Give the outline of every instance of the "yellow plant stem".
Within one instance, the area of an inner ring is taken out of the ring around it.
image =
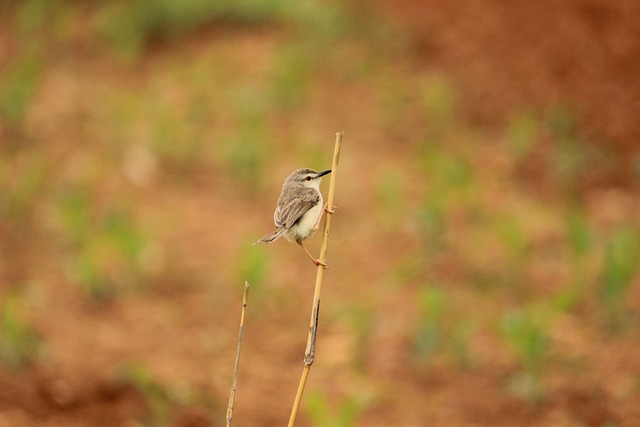
[[[308,338],[305,353],[303,370],[293,405],[288,425],[289,427],[293,427],[295,422],[311,366],[314,360],[320,303],[320,298],[324,272],[325,268],[323,265],[318,265],[313,300]],[[325,217],[319,260],[325,264],[329,232],[332,214],[336,180],[342,141],[343,132],[337,132],[336,136],[329,190],[327,200],[327,214]]]

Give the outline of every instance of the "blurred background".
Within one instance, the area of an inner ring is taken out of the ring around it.
[[[223,426],[231,382],[244,280],[251,283],[234,419],[237,426],[285,425],[301,372],[316,270],[298,247],[281,241],[264,248],[250,244],[273,229],[272,214],[284,177],[298,167],[330,168],[335,131],[345,132],[326,271],[317,352],[297,426],[631,426],[640,424],[640,28],[640,3],[634,0],[448,1],[210,0],[0,0],[0,426]],[[316,254],[321,241],[318,235],[307,246]]]

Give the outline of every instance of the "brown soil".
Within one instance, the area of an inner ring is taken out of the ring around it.
[[[378,0],[371,2],[378,5],[408,31],[415,46],[416,57],[423,66],[445,69],[455,80],[464,94],[460,101],[470,120],[482,124],[504,124],[517,109],[532,110],[541,116],[558,107],[568,108],[576,118],[579,131],[584,139],[613,149],[621,155],[623,170],[617,169],[616,180],[628,183],[637,172],[640,146],[640,78],[640,27],[636,24],[640,19],[640,4],[633,0],[610,2],[591,0],[576,2],[549,0],[530,2],[468,0],[440,2],[435,0],[419,1],[407,0],[393,1]]]

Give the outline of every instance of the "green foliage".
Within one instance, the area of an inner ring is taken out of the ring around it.
[[[469,342],[474,330],[472,323],[470,321],[463,319],[458,323],[453,331],[450,339],[451,343],[451,352],[458,366],[462,368],[468,368],[472,363],[469,347]]]
[[[370,347],[374,318],[374,312],[369,308],[362,305],[357,305],[350,310],[350,320],[354,331],[355,341],[353,363],[354,368],[360,372],[364,372],[368,369],[369,356],[368,352]]]
[[[445,213],[443,208],[427,196],[423,201],[422,206],[418,209],[417,214],[422,233],[422,240],[429,253],[442,248],[445,243],[444,235],[445,227]]]
[[[501,218],[496,220],[497,233],[509,253],[513,255],[516,260],[521,261],[530,253],[531,247],[531,243],[529,237],[526,232],[525,228],[521,223],[518,217],[512,216]]]
[[[144,398],[148,411],[138,422],[147,427],[160,427],[174,425],[175,421],[173,415],[186,407],[204,407],[207,412],[220,412],[212,398],[187,385],[174,382],[167,384],[156,377],[149,367],[141,362],[130,362],[120,366],[116,373],[115,379],[117,383],[134,387]]]
[[[259,296],[261,287],[260,284],[262,284],[268,271],[268,258],[267,251],[257,245],[253,245],[250,243],[246,243],[243,248],[239,256],[238,264],[236,268],[238,277],[240,281],[246,281],[250,283],[252,288],[252,293]]]
[[[549,112],[547,126],[553,138],[554,148],[550,166],[557,176],[560,182],[564,187],[567,197],[575,198],[580,196],[579,187],[579,179],[587,170],[597,156],[594,147],[579,139],[574,118],[568,109],[560,107],[556,107]]]
[[[366,400],[358,396],[346,396],[336,409],[332,408],[326,395],[319,392],[313,392],[308,394],[306,401],[306,409],[314,427],[348,427],[356,425],[357,418],[366,405]]]
[[[34,361],[40,354],[42,350],[43,344],[40,336],[34,328],[27,322],[23,318],[21,311],[21,302],[17,297],[10,295],[4,295],[0,301],[0,363],[1,363],[11,368],[15,368],[26,365]]]
[[[258,99],[260,95],[257,90],[242,91],[238,90],[233,95],[231,105],[237,125],[236,131],[221,141],[220,147],[224,167],[241,183],[245,184],[248,190],[257,191],[261,188],[262,178],[266,163],[268,151],[266,144],[268,137],[268,129],[262,104]]]
[[[68,271],[73,279],[80,285],[89,296],[98,301],[111,297],[118,291],[138,285],[142,275],[142,254],[147,245],[147,240],[133,219],[131,210],[124,205],[114,205],[102,211],[93,205],[88,189],[70,189],[60,196],[58,209],[62,228],[66,241]]]
[[[636,278],[640,264],[640,234],[637,229],[629,227],[623,227],[616,230],[609,238],[606,243],[602,271],[602,276],[600,290],[600,295],[608,317],[609,326],[616,328],[623,326],[627,318],[625,302],[628,289]]]
[[[312,80],[310,76],[318,60],[315,50],[309,46],[309,42],[305,40],[293,43],[287,45],[279,51],[272,69],[270,79],[271,85],[270,90],[272,99],[275,105],[283,109],[288,110],[294,108],[298,108],[304,103],[309,84]]]
[[[45,161],[41,156],[34,154],[28,160],[27,164],[12,164],[4,159],[0,159],[0,192],[0,215],[15,221],[21,221],[28,218],[28,213],[36,201],[37,197],[42,191],[48,176],[48,166]]]
[[[517,112],[512,116],[507,129],[507,137],[512,154],[516,160],[523,160],[531,151],[536,141],[539,132],[538,128],[539,126],[537,120],[531,115],[524,112]]]
[[[572,275],[571,282],[566,286],[558,291],[554,296],[554,304],[557,309],[564,311],[568,311],[585,298],[588,291],[588,285],[593,282],[589,274],[589,265],[595,255],[595,241],[591,227],[586,214],[577,208],[571,208],[566,218],[567,239],[571,250]]]
[[[464,157],[451,153],[436,145],[423,143],[418,156],[419,166],[429,189],[417,210],[417,217],[422,230],[423,240],[428,251],[442,250],[446,245],[445,236],[448,214],[452,209],[462,207],[467,210],[474,211],[478,192],[476,186],[476,179],[470,164]]]
[[[249,191],[258,191],[261,187],[261,179],[265,165],[264,157],[265,149],[263,144],[260,138],[252,137],[251,132],[245,130],[236,135],[232,138],[224,141],[222,145],[223,156],[225,160],[225,164],[231,174],[237,178],[238,182],[244,184]]]
[[[252,24],[259,24],[277,19],[282,7],[282,1],[262,0],[221,1],[195,0],[174,1],[170,0],[135,0],[126,2],[118,2],[107,4],[101,13],[99,19],[101,31],[117,48],[128,55],[137,56],[146,43],[154,37],[169,39],[177,37],[197,28],[216,21]]]
[[[574,209],[569,214],[567,220],[567,230],[568,240],[575,256],[579,257],[584,255],[593,249],[593,238],[590,225],[586,216],[583,212],[578,211]]]
[[[550,314],[548,308],[544,306],[530,306],[523,309],[519,309],[506,313],[502,319],[502,330],[506,338],[523,368],[523,373],[515,377],[511,385],[516,393],[520,394],[533,403],[537,402],[542,396],[542,387],[541,383],[547,362],[550,339],[547,331]]]
[[[19,129],[23,124],[24,118],[36,92],[38,82],[42,67],[41,61],[34,56],[26,55],[18,59],[7,71],[0,75],[0,120],[4,121],[10,128]]]
[[[422,102],[426,111],[427,119],[431,129],[431,134],[438,142],[442,137],[448,131],[454,116],[455,101],[454,92],[449,82],[443,77],[438,75],[434,75],[425,80],[421,88]]]
[[[430,186],[432,187],[434,192],[430,196],[441,203],[446,203],[457,198],[467,198],[474,189],[475,178],[473,169],[467,159],[462,156],[445,149],[435,144],[424,142],[419,148],[420,151],[418,157],[420,168]]]
[[[444,323],[443,316],[447,303],[446,296],[442,290],[435,286],[429,286],[424,288],[418,299],[418,304],[420,315],[415,336],[415,346],[416,356],[420,359],[427,359],[435,353],[442,345]]]
[[[120,382],[133,385],[144,397],[146,402],[149,407],[150,415],[145,421],[146,426],[152,427],[168,425],[172,406],[176,401],[170,390],[159,382],[148,368],[141,364],[130,364],[121,368],[117,378]]]

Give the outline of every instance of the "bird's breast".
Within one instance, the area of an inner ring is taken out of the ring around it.
[[[321,196],[319,202],[313,207],[303,214],[297,222],[285,233],[285,237],[290,241],[294,241],[298,239],[305,240],[313,234],[312,228],[318,220],[323,208],[323,201]]]

